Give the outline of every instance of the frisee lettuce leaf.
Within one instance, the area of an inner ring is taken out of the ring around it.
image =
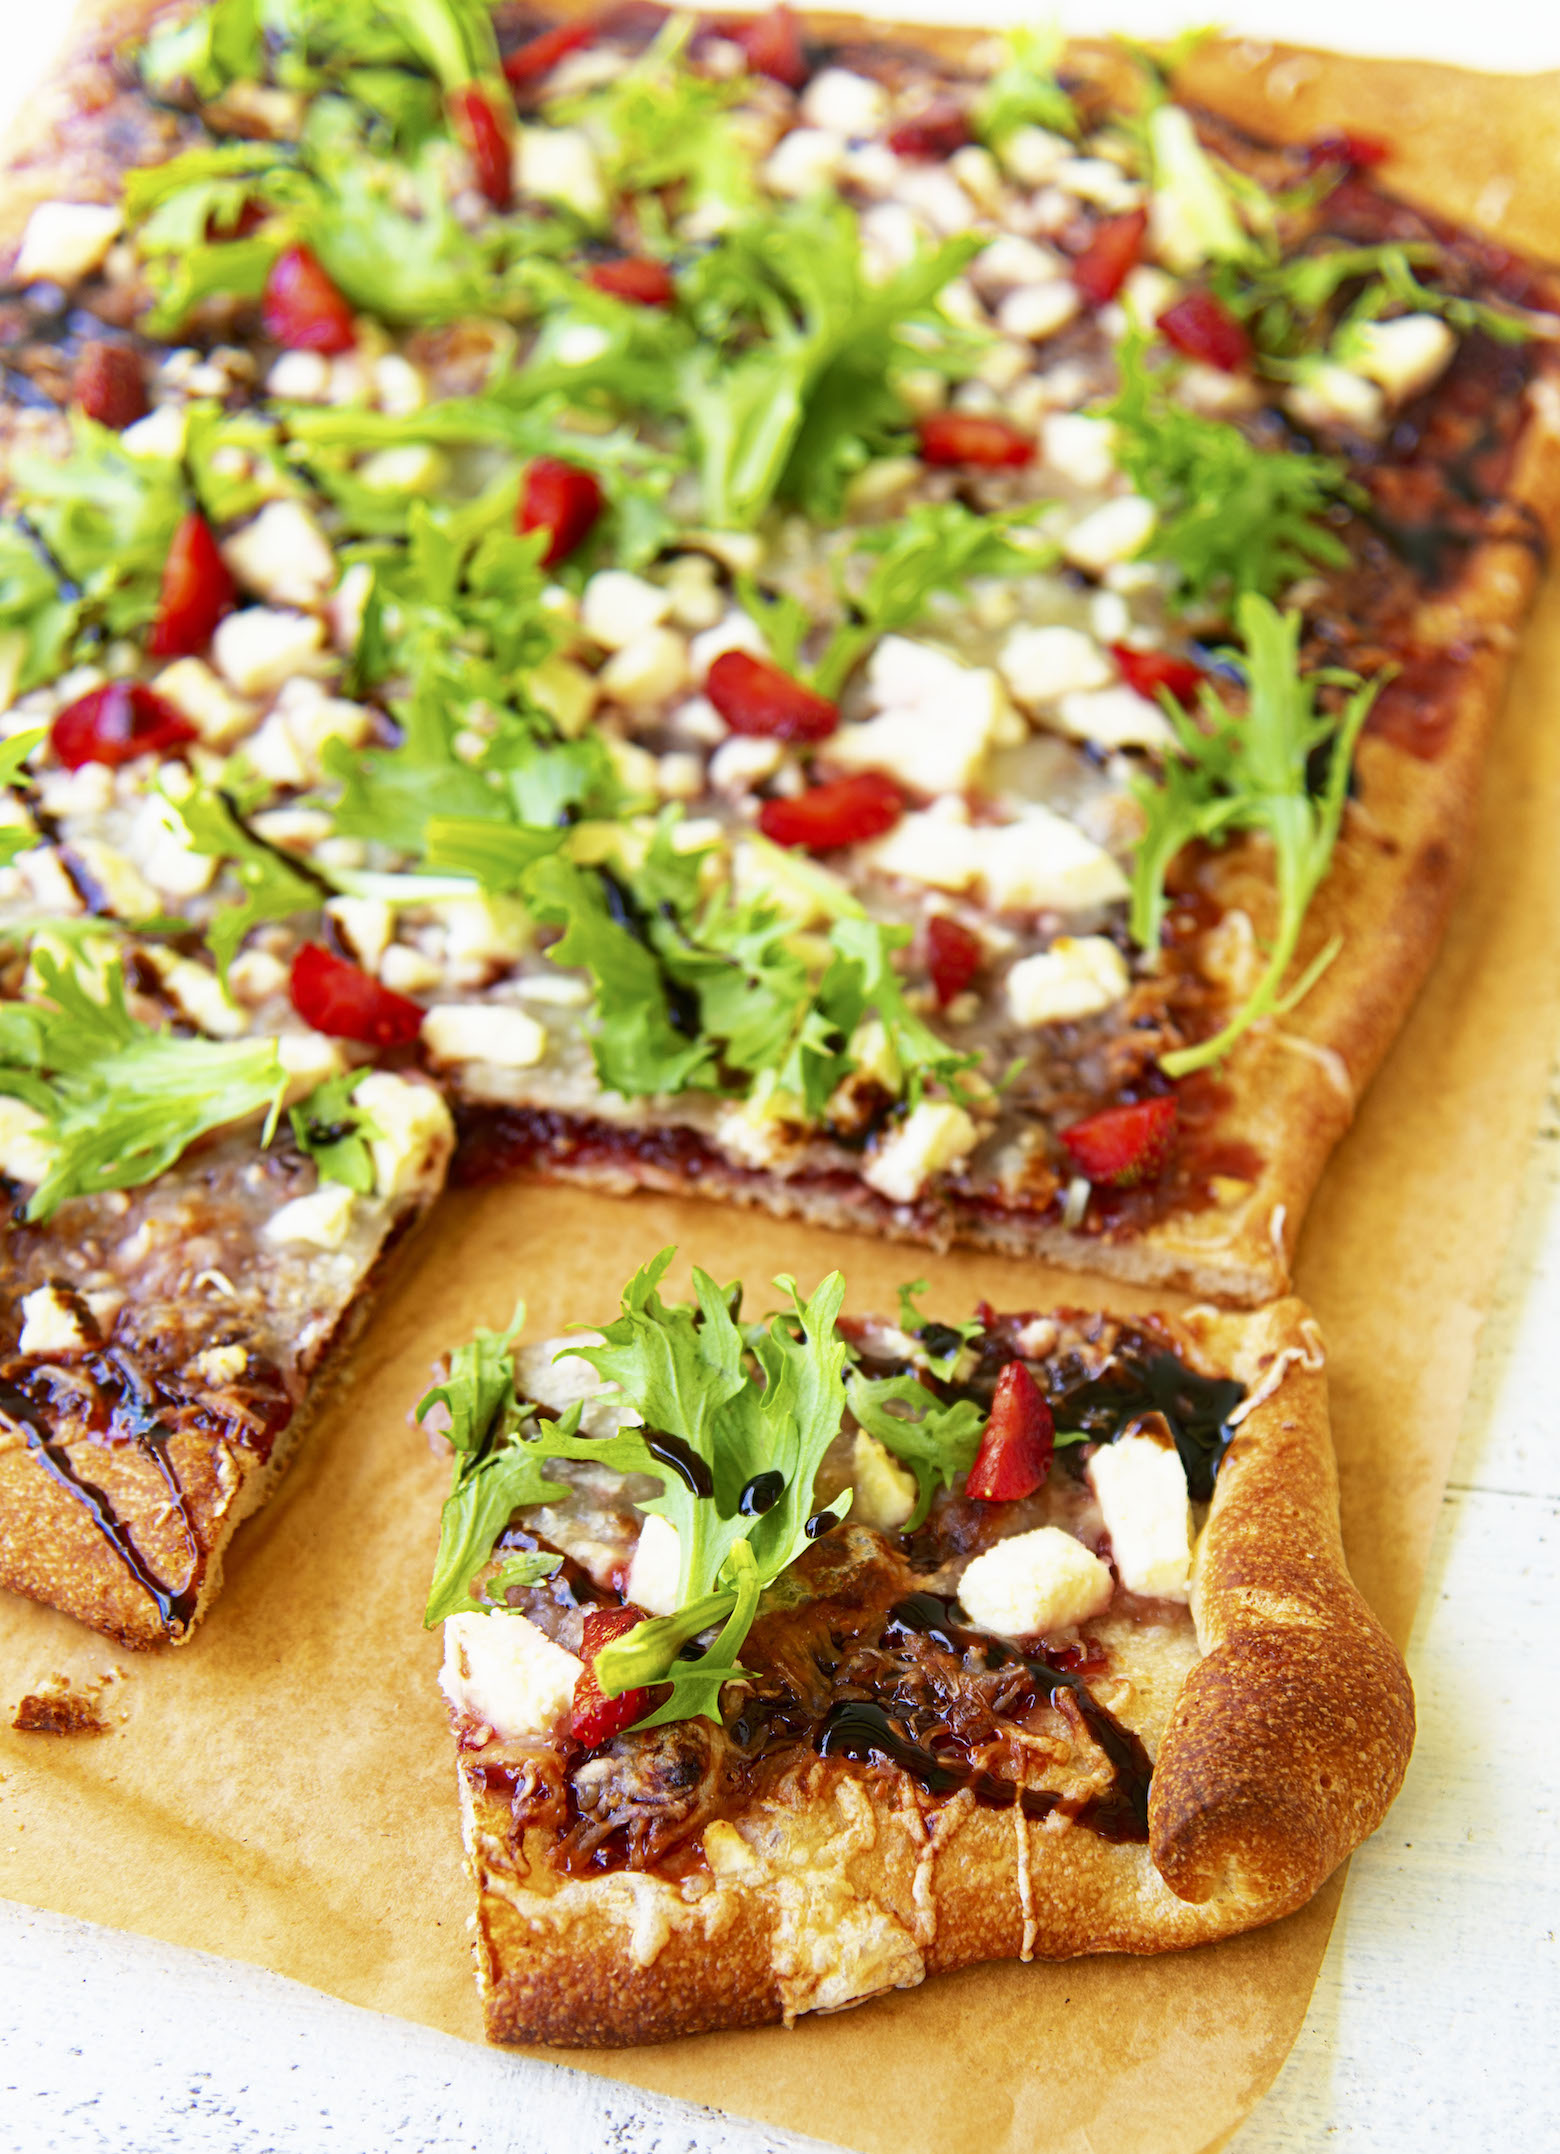
[[[1260,1018],[1283,1014],[1303,997],[1338,953],[1340,937],[1327,942],[1287,990],[1285,986],[1310,902],[1326,872],[1340,830],[1356,743],[1380,685],[1332,668],[1302,675],[1298,656],[1301,616],[1281,613],[1260,596],[1247,592],[1236,604],[1236,623],[1242,647],[1227,654],[1248,680],[1247,708],[1238,713],[1205,681],[1196,713],[1188,715],[1168,694],[1160,698],[1178,743],[1158,779],[1139,774],[1132,783],[1144,811],[1145,829],[1134,860],[1130,922],[1132,935],[1144,949],[1157,949],[1166,903],[1166,873],[1177,854],[1194,839],[1217,845],[1240,833],[1263,833],[1272,844],[1278,919],[1267,964],[1243,1003],[1216,1035],[1161,1058],[1166,1073],[1177,1078],[1218,1061]],[[1317,691],[1325,686],[1349,691],[1341,712],[1319,709]],[[1318,749],[1327,752],[1326,780],[1314,793],[1307,778]]]
[[[1035,126],[1075,138],[1082,132],[1075,105],[1056,77],[1066,40],[1059,24],[1054,21],[1012,31],[1005,39],[1005,57],[974,107],[975,128],[983,140],[999,151],[1021,126]]]
[[[222,980],[251,928],[268,921],[286,919],[318,909],[325,895],[318,877],[260,838],[247,826],[233,794],[196,783],[180,796],[164,795],[182,827],[186,843],[197,853],[223,862],[244,891],[239,903],[220,906],[206,927],[206,938]]]
[[[320,1182],[335,1181],[360,1194],[371,1194],[376,1182],[370,1141],[383,1133],[370,1114],[356,1102],[354,1094],[366,1071],[348,1071],[326,1080],[288,1114],[298,1147],[314,1160]]]
[[[972,1401],[961,1399],[947,1405],[910,1373],[874,1380],[856,1370],[847,1383],[848,1406],[860,1424],[915,1475],[918,1500],[902,1531],[912,1532],[924,1521],[938,1487],[951,1487],[956,1477],[969,1472],[988,1417]]]

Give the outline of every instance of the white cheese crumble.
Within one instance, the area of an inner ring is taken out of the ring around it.
[[[325,642],[325,625],[317,617],[293,611],[254,607],[230,615],[217,626],[211,646],[218,670],[239,693],[255,697],[271,693],[308,666]]]
[[[1101,1613],[1112,1598],[1113,1582],[1110,1569],[1066,1531],[1048,1526],[1004,1539],[972,1561],[959,1582],[959,1600],[978,1627],[1005,1636],[1023,1638],[1067,1628]]]
[[[370,1119],[376,1132],[369,1141],[377,1194],[387,1198],[405,1195],[427,1180],[431,1161],[449,1149],[454,1138],[453,1120],[441,1094],[430,1085],[417,1083],[388,1072],[372,1071],[358,1081],[352,1098]]]
[[[1012,1018],[1020,1025],[1039,1025],[1081,1019],[1112,1006],[1127,994],[1130,983],[1126,962],[1114,944],[1102,936],[1060,937],[1049,949],[1024,958],[1011,969],[1007,981],[1007,997]]]
[[[490,1727],[502,1739],[549,1734],[571,1706],[576,1683],[584,1672],[584,1662],[553,1641],[516,1610],[497,1610],[490,1614],[459,1613],[444,1622],[444,1657],[439,1682],[452,1709]]]
[[[87,1347],[89,1341],[75,1309],[52,1285],[44,1285],[22,1297],[21,1305],[24,1321],[18,1345],[22,1355],[43,1355],[74,1352]]]
[[[680,1540],[675,1524],[658,1514],[646,1515],[624,1584],[624,1598],[655,1617],[674,1614],[678,1608],[682,1556]]]
[[[867,674],[867,692],[879,715],[844,727],[829,740],[826,751],[829,762],[849,770],[872,768],[892,772],[915,790],[930,794],[961,793],[974,784],[990,749],[1021,738],[1021,728],[995,671],[969,667],[936,648],[897,636],[886,636],[877,647]]]
[[[607,203],[599,162],[589,137],[580,129],[545,126],[522,126],[516,130],[513,159],[515,182],[520,193],[537,200],[561,203],[594,224],[604,213]]]
[[[978,1141],[977,1127],[965,1108],[951,1102],[921,1100],[900,1126],[883,1139],[862,1171],[866,1183],[894,1203],[912,1203],[930,1177],[964,1160]]]
[[[1103,748],[1146,747],[1166,749],[1174,745],[1174,733],[1162,709],[1123,684],[1063,694],[1049,721],[1055,729],[1073,738],[1085,740]]]
[[[46,280],[69,287],[102,265],[124,222],[118,206],[60,201],[39,202],[29,217],[13,275],[18,286]]]
[[[1112,664],[1091,635],[1073,627],[1052,625],[1016,628],[1003,645],[998,658],[999,669],[1011,693],[1021,704],[1048,704],[1069,693],[1099,689],[1112,680]]]
[[[1384,321],[1361,322],[1348,333],[1347,354],[1351,367],[1384,390],[1391,401],[1404,401],[1429,387],[1442,374],[1455,352],[1457,339],[1449,324],[1434,315],[1419,313]]]
[[[341,1183],[328,1182],[309,1194],[291,1200],[274,1213],[263,1229],[265,1239],[279,1246],[301,1246],[327,1250],[341,1248],[350,1229],[356,1200],[354,1192]]]
[[[665,621],[672,604],[672,593],[628,571],[609,569],[594,574],[584,588],[580,618],[587,635],[610,652],[620,651]]]
[[[269,604],[282,607],[308,607],[319,604],[337,581],[335,557],[316,520],[302,504],[291,499],[269,502],[256,517],[226,540],[223,550],[225,560],[240,582]]]
[[[483,1063],[512,1068],[531,1067],[542,1059],[546,1046],[547,1034],[535,1020],[516,1009],[480,1004],[445,1004],[432,1006],[423,1020],[421,1039],[434,1063]]]
[[[1186,1603],[1189,1597],[1191,1515],[1186,1475],[1176,1450],[1149,1437],[1128,1435],[1098,1449],[1086,1469],[1109,1532],[1116,1570],[1124,1586],[1135,1593]]]
[[[11,1180],[26,1184],[38,1184],[46,1177],[50,1163],[50,1146],[37,1133],[44,1125],[44,1118],[40,1111],[8,1095],[0,1095],[0,1174]]]
[[[881,1441],[860,1428],[855,1435],[852,1450],[853,1517],[884,1532],[898,1532],[915,1510],[917,1490],[914,1476],[897,1462]]]
[[[1107,502],[1085,515],[1067,534],[1063,542],[1063,555],[1071,565],[1098,575],[1116,563],[1126,562],[1137,555],[1152,533],[1157,519],[1152,504],[1139,495],[1125,494]]]

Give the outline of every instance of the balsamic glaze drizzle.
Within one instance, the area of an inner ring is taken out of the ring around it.
[[[1168,1350],[1141,1354],[1117,1353],[1099,1373],[1050,1396],[1050,1402],[1057,1427],[1080,1430],[1092,1439],[1111,1442],[1129,1422],[1149,1414],[1161,1414],[1173,1438],[1194,1502],[1212,1501],[1214,1479],[1234,1433],[1228,1420],[1245,1395],[1244,1387],[1236,1380],[1206,1377],[1188,1368]]]
[[[685,1440],[671,1433],[646,1431],[644,1437],[645,1446],[652,1456],[670,1468],[696,1497],[713,1497],[714,1483],[709,1465],[692,1448]]]

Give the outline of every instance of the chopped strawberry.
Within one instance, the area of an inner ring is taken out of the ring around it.
[[[267,277],[262,302],[262,322],[266,333],[287,349],[315,351],[327,355],[343,353],[355,346],[356,332],[352,308],[309,248],[297,243],[278,256]]]
[[[1386,161],[1392,153],[1390,144],[1378,138],[1346,131],[1335,131],[1318,137],[1306,146],[1306,167],[1313,171],[1329,164],[1339,164],[1352,169],[1370,169]]]
[[[587,272],[587,281],[593,288],[628,302],[651,307],[672,307],[678,294],[672,276],[663,263],[647,257],[622,256],[593,264]]]
[[[979,970],[983,959],[983,949],[979,936],[946,914],[934,914],[928,919],[925,938],[928,969],[939,1006],[945,1007],[967,988]]]
[[[505,117],[496,111],[491,98],[480,88],[472,84],[451,94],[448,105],[455,131],[471,157],[475,182],[479,191],[495,209],[508,210],[514,195],[510,130]]]
[[[1189,708],[1194,704],[1204,673],[1192,660],[1160,650],[1139,650],[1120,643],[1108,646],[1125,683],[1137,694],[1157,702],[1159,691],[1165,690],[1178,702]]]
[[[1032,438],[1001,418],[958,411],[933,414],[918,421],[920,453],[924,461],[935,466],[972,465],[989,468],[1021,467],[1032,461],[1036,449]]]
[[[1077,1169],[1091,1181],[1122,1189],[1133,1187],[1158,1175],[1170,1157],[1177,1135],[1178,1111],[1174,1095],[1160,1095],[1141,1102],[1101,1110],[1060,1131],[1060,1139]]]
[[[290,979],[290,997],[296,1012],[317,1032],[381,1049],[409,1045],[418,1038],[425,1013],[415,1002],[381,985],[372,976],[318,944],[305,944],[295,956]]]
[[[870,770],[848,778],[815,786],[797,797],[768,799],[760,805],[758,829],[774,843],[821,853],[881,836],[899,821],[904,811],[904,799],[891,779]]]
[[[571,1714],[571,1732],[575,1741],[592,1749],[604,1743],[631,1726],[645,1711],[649,1696],[648,1688],[634,1688],[610,1699],[604,1696],[595,1677],[595,1660],[602,1650],[646,1620],[644,1612],[630,1602],[620,1607],[596,1607],[585,1613],[582,1657],[586,1666],[576,1681]]]
[[[72,392],[75,403],[87,417],[118,432],[146,415],[149,408],[141,359],[130,346],[90,341],[83,349],[73,377]]]
[[[596,35],[597,24],[589,17],[577,21],[562,23],[532,38],[512,52],[503,61],[503,71],[512,87],[522,88],[539,81],[570,53],[590,43]]]
[[[189,511],[177,527],[163,572],[158,609],[147,646],[150,656],[162,658],[192,655],[207,647],[219,621],[234,606],[237,588],[220,554],[213,532],[199,511]]]
[[[196,731],[172,704],[142,684],[116,679],[80,697],[57,714],[51,728],[51,744],[60,761],[71,771],[93,762],[115,767],[144,754],[164,754],[197,738]]]
[[[1072,260],[1071,273],[1074,282],[1085,298],[1094,306],[1101,306],[1114,299],[1131,270],[1137,265],[1147,230],[1147,211],[1141,209],[1101,221],[1095,228],[1086,248]]]
[[[794,90],[804,86],[809,74],[798,17],[791,8],[782,5],[750,20],[723,25],[723,34],[744,51],[751,71],[762,74]]]
[[[1244,326],[1214,295],[1201,289],[1185,293],[1157,316],[1156,325],[1164,337],[1176,349],[1192,360],[1232,374],[1250,363],[1253,347]]]
[[[793,742],[818,742],[835,732],[839,719],[838,706],[777,667],[742,650],[729,650],[718,656],[708,671],[704,693],[734,733]]]
[[[900,123],[888,135],[888,147],[898,155],[919,160],[944,160],[971,141],[971,134],[967,114],[961,106],[946,102],[934,104],[921,113]]]
[[[1051,1409],[1022,1361],[1007,1363],[999,1376],[988,1421],[966,1480],[966,1495],[976,1502],[1010,1502],[1032,1495],[1046,1482],[1054,1451],[1054,1423]]]
[[[517,508],[516,529],[523,534],[541,530],[550,534],[549,544],[542,556],[542,567],[553,568],[573,553],[588,535],[603,510],[604,497],[595,476],[583,468],[556,458],[545,457],[534,460],[527,469]]]

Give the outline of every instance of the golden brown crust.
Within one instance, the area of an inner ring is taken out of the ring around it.
[[[532,1830],[517,1863],[509,1843],[509,1805],[465,1766],[462,1793],[468,1855],[478,1889],[477,1963],[490,2037],[578,2046],[617,2045],[831,2009],[982,1959],[1177,1950],[1269,1922],[1301,1905],[1383,1816],[1401,1781],[1414,1734],[1411,1692],[1402,1662],[1348,1577],[1341,1550],[1318,1331],[1301,1303],[1290,1300],[1249,1317],[1195,1311],[1168,1329],[1196,1366],[1238,1376],[1254,1399],[1222,1469],[1194,1568],[1193,1609],[1201,1654],[1173,1696],[1155,1760],[1148,1846],[1113,1842],[1056,1812],[1041,1822],[977,1805],[967,1793],[934,1800],[898,1769],[812,1758],[779,1797],[756,1801],[704,1844],[712,1866],[684,1883],[625,1871],[570,1880],[548,1866],[549,1836]],[[1151,1741],[1151,1713],[1122,1715]]]

